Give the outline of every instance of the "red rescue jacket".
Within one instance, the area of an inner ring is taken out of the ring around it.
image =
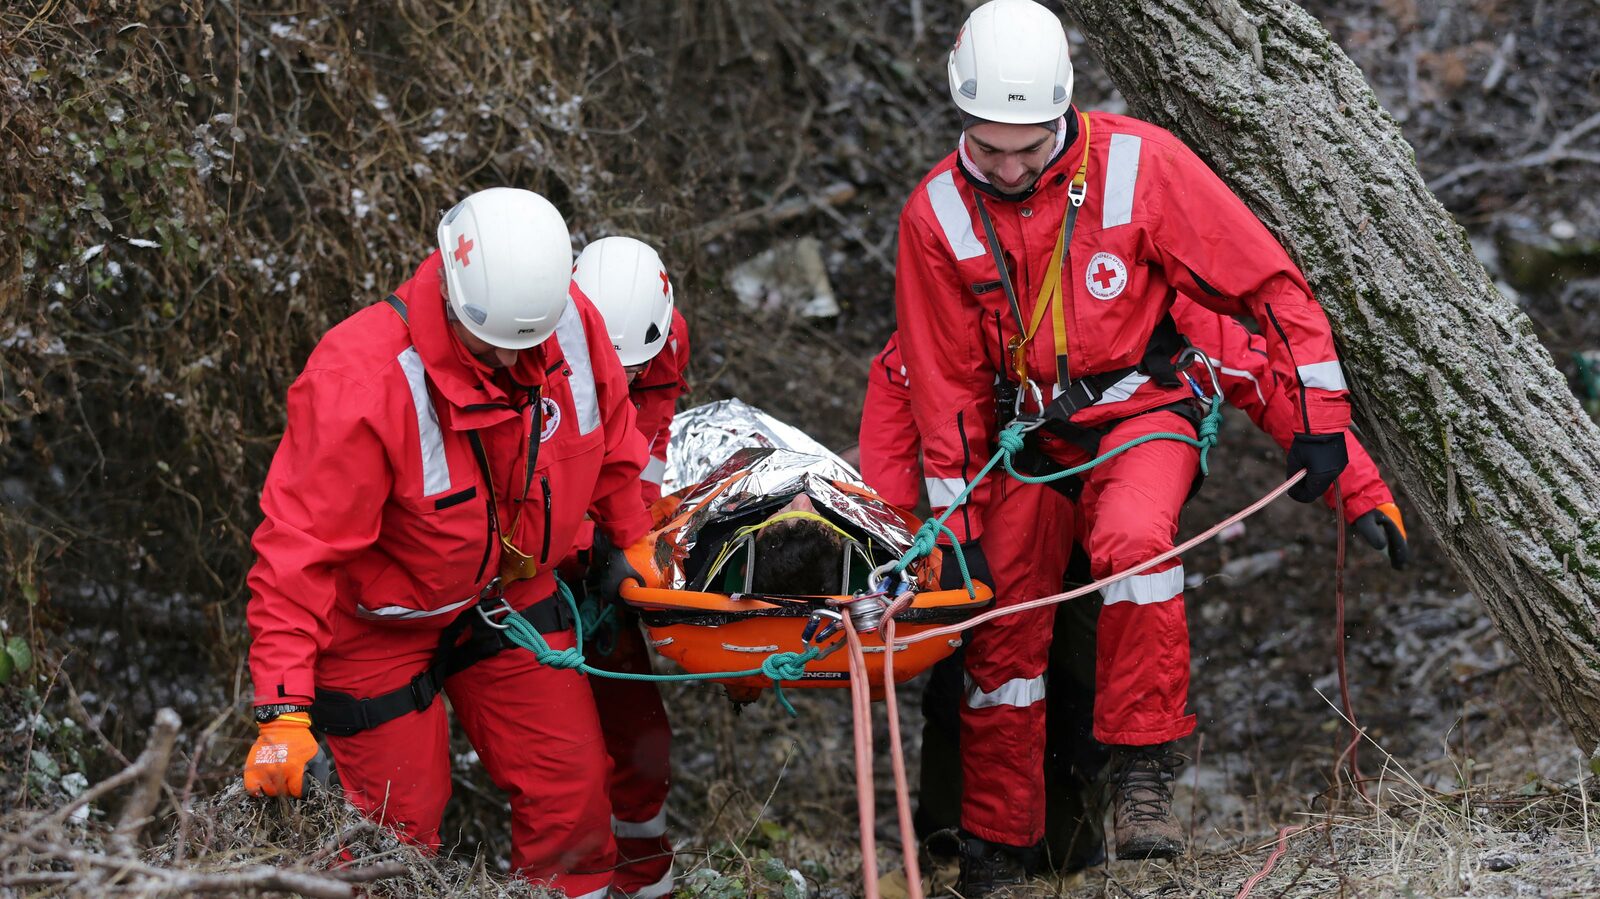
[[[266,479],[261,502],[265,518],[251,541],[259,559],[249,573],[250,664],[257,704],[312,701],[317,659],[333,638],[330,622],[335,611],[395,627],[441,628],[472,604],[499,567],[501,548],[491,528],[487,497],[492,489],[502,530],[516,527],[514,545],[542,562],[537,576],[508,585],[507,599],[520,610],[554,591],[553,572],[587,511],[618,545],[627,545],[646,533],[651,523],[638,486],[646,455],[627,396],[625,378],[597,309],[575,293],[552,338],[521,355],[510,371],[494,372],[475,360],[449,329],[439,285],[440,257],[435,252],[396,293],[407,309],[406,320],[385,302],[372,305],[335,326],[320,341],[288,394],[286,428]],[[480,437],[493,483],[487,483],[468,435]],[[532,478],[524,477],[531,447],[538,449]],[[534,396],[541,411],[535,431]]]
[[[920,438],[911,419],[911,395],[908,374],[900,359],[896,334],[871,363],[860,429],[860,467],[864,482],[888,501],[903,508],[915,508],[921,485]],[[1286,450],[1293,437],[1293,411],[1279,384],[1272,377],[1263,337],[1253,334],[1231,317],[1216,315],[1181,294],[1171,309],[1178,330],[1213,361],[1227,402],[1241,411]],[[1353,433],[1346,432],[1349,463],[1337,481],[1344,494],[1346,523],[1352,522],[1379,505],[1393,502],[1392,494],[1371,457]],[[1335,503],[1331,487],[1323,501],[1331,507]]]
[[[678,400],[688,387],[685,376],[689,361],[690,348],[686,320],[674,307],[667,343],[629,387],[629,394],[637,413],[636,426],[645,438],[651,456],[643,473],[645,502],[652,503],[660,498],[662,480],[665,473],[670,431]]]
[[[1124,116],[1090,112],[1088,134],[1079,122],[1075,138],[1041,175],[1035,193],[1017,202],[986,196],[984,201],[1006,257],[1023,315],[1030,319],[1053,256],[1068,204],[1068,188],[1088,145],[1087,199],[1079,210],[1062,279],[1067,345],[1056,347],[1049,314],[1027,347],[1029,374],[1050,399],[1057,391],[1057,356],[1065,356],[1071,379],[1134,366],[1180,290],[1219,313],[1252,315],[1262,323],[1273,376],[1286,385],[1296,433],[1341,432],[1350,421],[1345,386],[1327,321],[1297,267],[1254,215],[1193,152],[1162,128]],[[992,453],[995,379],[1008,369],[1006,343],[1019,332],[973,198],[976,190],[952,153],[926,176],[907,202],[900,219],[896,295],[900,347],[912,372],[912,410],[923,439],[926,483],[933,510],[940,512]],[[1184,399],[1186,387],[1163,388],[1142,374],[1131,373],[1073,419],[1074,424],[1095,427]],[[948,523],[959,539],[978,538],[990,491],[987,481]],[[1060,455],[1070,459],[1075,449],[1057,440]]]
[[[1272,375],[1264,339],[1229,317],[1216,315],[1181,295],[1171,311],[1179,331],[1209,357],[1218,374],[1227,402],[1242,411],[1281,447],[1287,450],[1295,431],[1295,414],[1282,384]],[[1344,495],[1346,523],[1350,523],[1383,503],[1393,503],[1392,493],[1380,475],[1378,467],[1354,433],[1345,432],[1349,462],[1336,482]],[[1322,498],[1331,509],[1335,503],[1332,487]]]
[[[902,509],[915,509],[921,490],[922,464],[920,459],[921,441],[912,417],[910,384],[907,370],[898,346],[898,335],[892,333],[884,349],[871,361],[859,433],[860,472],[865,483],[888,502]]]

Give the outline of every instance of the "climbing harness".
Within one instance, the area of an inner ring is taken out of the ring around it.
[[[411,713],[427,710],[443,690],[445,681],[450,677],[515,645],[502,637],[500,631],[484,627],[480,623],[489,620],[484,611],[504,603],[501,579],[495,578],[482,590],[474,603],[442,630],[437,648],[429,666],[402,687],[365,700],[339,691],[317,689],[310,714],[317,731],[335,736],[350,736]],[[523,610],[523,618],[536,630],[547,633],[560,632],[573,627],[574,619],[568,608],[551,596]]]

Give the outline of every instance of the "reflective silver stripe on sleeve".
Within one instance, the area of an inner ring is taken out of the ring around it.
[[[600,420],[593,370],[581,314],[576,303],[569,301],[555,329],[555,336],[566,360],[570,372],[569,383],[578,420],[580,434],[587,434],[599,426]]]
[[[958,261],[981,256],[987,252],[975,235],[971,214],[964,203],[954,182],[953,170],[947,170],[928,182],[926,189],[934,213],[955,256]]]
[[[1119,133],[1113,133],[1110,138],[1104,187],[1102,214],[1102,227],[1107,228],[1130,223],[1132,216],[1142,140],[1139,136]]]
[[[1348,387],[1338,360],[1329,361],[1298,366],[1297,372],[1304,387],[1328,390],[1344,390]]]
[[[948,507],[966,486],[965,482],[959,478],[941,478],[925,477],[924,482],[931,506],[937,508]]]
[[[664,478],[666,467],[665,461],[653,456],[651,456],[641,475],[643,480],[655,485],[661,485]]]
[[[966,676],[966,703],[969,708],[976,709],[1003,706],[1023,708],[1042,701],[1045,697],[1046,687],[1044,674],[1033,678],[1016,678],[1003,683],[993,691],[983,691],[970,676]]]
[[[666,810],[664,802],[662,807],[656,814],[646,821],[638,822],[626,821],[613,816],[611,820],[611,824],[614,836],[621,838],[640,839],[662,837],[666,831]]]
[[[440,424],[428,391],[424,366],[415,347],[409,347],[397,357],[408,383],[417,417],[419,431],[423,477],[423,496],[430,496],[450,490],[451,482]]]
[[[1170,601],[1181,594],[1184,586],[1184,568],[1180,565],[1165,571],[1128,577],[1107,586],[1103,592],[1104,606],[1122,602],[1131,602],[1141,605]]]
[[[611,893],[612,888],[609,885],[602,888],[574,896],[569,895],[567,899],[606,899]]]
[[[450,613],[475,601],[477,596],[472,597],[432,610],[421,610],[403,606],[389,606],[370,609],[360,604],[356,606],[357,617],[378,620],[406,620],[427,618]]]

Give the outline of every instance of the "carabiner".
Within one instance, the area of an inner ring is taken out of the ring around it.
[[[507,630],[509,625],[501,622],[515,611],[504,596],[500,595],[491,598],[499,603],[496,607],[484,605],[490,598],[487,598],[476,606],[477,611],[485,624],[499,630]],[[497,615],[500,620],[495,620]]]
[[[1021,384],[1014,405],[1014,414],[1019,417],[1021,416],[1026,391],[1026,396],[1030,396],[1033,400],[1038,413],[1042,415],[1045,406],[1042,392],[1038,384],[1031,379],[1025,379]]]
[[[802,633],[802,641],[804,645],[810,646],[825,640],[839,630],[843,621],[843,613],[832,609],[822,608],[816,608],[812,613]],[[824,618],[829,619],[830,623],[824,627],[819,632],[818,628]]]
[[[1214,397],[1221,397],[1223,392],[1217,372],[1209,356],[1198,348],[1189,345],[1179,353],[1175,362],[1175,370],[1184,373],[1196,362],[1200,363],[1206,371],[1211,385]],[[1198,394],[1198,389],[1191,380],[1191,386]],[[1203,400],[1208,398],[1201,396]]]

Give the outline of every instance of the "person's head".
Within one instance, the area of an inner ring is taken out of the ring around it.
[[[579,288],[598,309],[606,323],[608,333],[631,383],[666,344],[672,321],[674,300],[672,286],[658,253],[648,245],[630,237],[614,236],[600,239],[586,246],[579,256],[573,271],[573,278]]]
[[[790,517],[770,523],[758,532],[755,545],[755,571],[751,588],[759,593],[814,595],[832,595],[840,590],[845,548],[843,537],[835,527],[814,517]],[[803,492],[768,520],[796,512],[816,514],[815,507]]]
[[[443,262],[442,289],[453,331],[470,353],[490,367],[506,367],[514,363],[518,352],[538,345],[552,334],[568,302],[572,257],[570,237],[564,219],[549,201],[534,192],[512,188],[492,188],[469,195],[443,216],[436,233]]]
[[[1034,184],[1055,151],[1056,122],[1070,109],[1074,75],[1064,29],[1055,14],[1032,0],[991,0],[973,11],[960,30],[948,58],[947,73],[952,98],[961,113],[969,157],[980,173],[1004,193],[1018,192]]]

